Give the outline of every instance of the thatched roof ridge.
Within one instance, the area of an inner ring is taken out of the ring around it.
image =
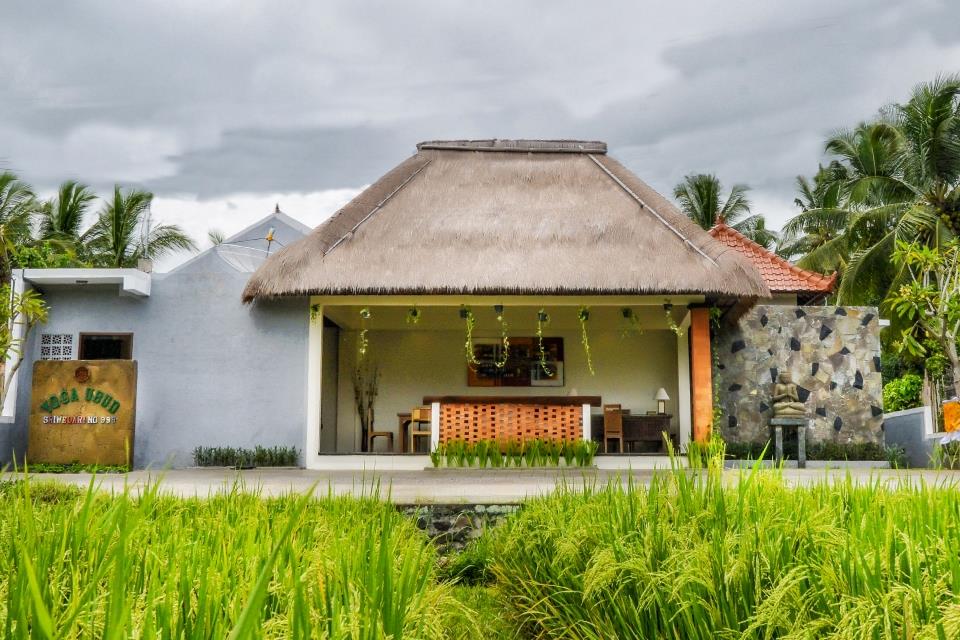
[[[288,295],[423,294],[664,294],[696,294],[753,298],[769,296],[769,290],[748,259],[720,243],[689,220],[668,201],[593,144],[568,141],[438,141],[418,144],[418,152],[380,179],[305,238],[278,251],[249,280],[243,300]]]
[[[483,140],[438,140],[421,142],[416,145],[419,152],[427,149],[473,151],[495,151],[533,153],[577,153],[606,154],[607,146],[605,142],[598,141],[565,140],[503,139],[487,139]]]

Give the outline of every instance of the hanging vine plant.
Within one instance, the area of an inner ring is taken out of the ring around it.
[[[495,305],[494,309],[497,315],[496,318],[500,326],[501,352],[500,357],[496,359],[494,363],[495,367],[500,369],[504,368],[509,357],[509,348],[508,325],[504,318],[502,305]]]
[[[475,317],[469,306],[461,306],[460,311],[460,316],[465,322],[465,331],[466,335],[465,350],[467,365],[473,368],[481,363],[476,357],[474,348],[473,333],[476,323]]]
[[[631,307],[625,307],[621,309],[621,315],[623,319],[623,327],[621,337],[626,337],[633,333],[637,335],[642,335],[644,332],[638,317]]]
[[[421,310],[415,305],[407,309],[406,316],[406,323],[414,325],[418,324],[422,316]]]
[[[537,318],[537,334],[539,354],[539,365],[545,375],[549,376],[553,376],[554,374],[547,364],[545,348],[543,342],[543,326],[550,323],[550,316],[542,308],[538,311]]]
[[[360,310],[360,330],[358,334],[357,353],[357,357],[358,363],[363,362],[367,354],[369,346],[369,342],[367,336],[368,331],[367,322],[371,318],[371,313],[368,307],[365,307]]]
[[[663,306],[668,327],[675,333],[677,337],[682,337],[684,333],[682,329],[677,325],[672,315],[672,311],[673,305],[670,303],[665,303]]]
[[[311,322],[316,322],[320,318],[321,312],[321,306],[318,304],[313,304],[310,308],[310,318]]]
[[[589,308],[585,306],[581,306],[578,311],[578,319],[580,323],[581,331],[581,342],[583,346],[586,357],[588,369],[591,375],[595,375],[595,371],[592,362],[592,356],[589,342],[589,338],[587,328],[587,324],[589,320],[590,314]]]

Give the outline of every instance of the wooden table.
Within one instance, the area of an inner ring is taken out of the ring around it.
[[[623,422],[624,442],[653,442],[663,445],[663,433],[666,432],[676,448],[679,446],[679,434],[673,431],[671,427],[672,414],[633,414],[628,410],[623,410]]]

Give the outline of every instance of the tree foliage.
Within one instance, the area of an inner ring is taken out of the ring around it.
[[[38,200],[32,188],[11,172],[2,172],[0,176],[0,283],[10,283],[12,268],[101,267],[135,267],[140,258],[156,259],[183,250],[194,250],[196,245],[179,226],[154,223],[151,217],[152,194],[144,190],[115,187],[112,198],[104,202],[93,221],[87,220],[98,196],[86,185],[74,180],[63,181],[53,197],[45,201]]]
[[[116,185],[112,199],[105,203],[93,225],[82,237],[83,244],[87,247],[95,266],[110,267],[135,267],[140,258],[155,259],[180,250],[194,250],[197,246],[177,225],[153,224],[150,218],[150,211],[153,195],[146,191],[135,189],[125,191]]]
[[[30,186],[18,179],[16,175],[8,171],[0,172],[0,284],[10,282],[11,264],[9,254],[16,247],[30,238],[31,218],[36,206],[35,196]]]
[[[901,331],[900,348],[915,355],[927,355],[931,350],[924,341],[932,340],[941,348],[949,363],[957,396],[960,397],[960,357],[958,353],[957,341],[960,336],[960,241],[953,239],[941,247],[929,247],[921,244],[899,242],[895,248],[893,258],[904,274],[903,282],[887,301],[895,313],[907,324]]]
[[[23,360],[24,349],[35,326],[47,322],[47,306],[35,291],[18,292],[8,283],[0,286],[0,351],[0,363],[6,363],[0,369],[0,410],[4,406],[10,385],[16,374]]]
[[[770,248],[778,242],[778,234],[767,227],[765,219],[761,215],[751,214],[751,204],[747,195],[749,187],[742,184],[735,184],[725,196],[722,184],[715,174],[691,174],[684,177],[683,181],[674,187],[673,193],[683,213],[702,228],[708,230],[721,220],[764,247]]]
[[[886,106],[875,120],[836,133],[827,140],[824,151],[833,159],[827,167],[821,167],[812,181],[799,177],[797,204],[802,211],[784,226],[783,255],[800,258],[800,266],[826,273],[837,269],[841,275],[838,301],[849,304],[879,304],[904,282],[905,275],[892,258],[898,241],[916,242],[929,247],[941,247],[960,232],[960,77],[944,77],[916,86],[906,103]]]

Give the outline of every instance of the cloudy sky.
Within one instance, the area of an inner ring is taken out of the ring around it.
[[[154,217],[180,224],[200,240],[211,227],[233,232],[268,213],[277,200],[285,211],[313,226],[410,153],[421,139],[476,137],[588,138],[608,141],[610,152],[663,193],[689,172],[716,172],[725,183],[749,183],[755,208],[778,226],[792,214],[793,177],[816,170],[826,134],[872,116],[881,105],[905,98],[913,84],[960,70],[960,1],[886,0],[599,2],[570,1],[303,2],[194,0],[61,2],[36,0],[6,4],[0,22],[0,168],[14,170],[44,194],[65,178],[77,178],[103,191],[118,183],[149,188],[156,194]]]

